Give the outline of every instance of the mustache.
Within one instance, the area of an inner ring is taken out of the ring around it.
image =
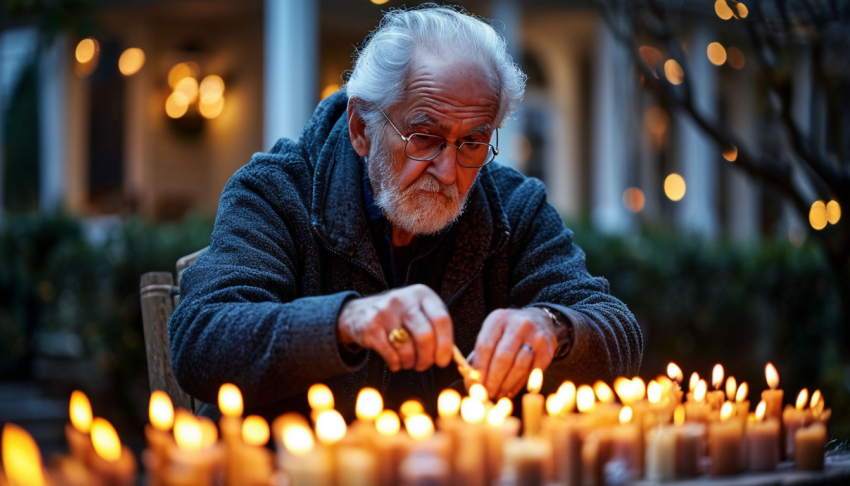
[[[413,186],[416,189],[427,192],[439,193],[449,199],[454,200],[459,198],[459,191],[456,183],[449,185],[447,185],[439,181],[435,176],[426,173],[418,180],[417,180]]]

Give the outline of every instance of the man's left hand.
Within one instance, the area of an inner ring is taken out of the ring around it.
[[[545,371],[551,362],[558,345],[558,339],[551,319],[542,309],[532,307],[521,309],[498,309],[490,313],[484,322],[478,336],[475,348],[470,357],[470,364],[481,373],[483,383],[492,398],[513,397],[525,386],[530,372],[535,368],[540,368]]]

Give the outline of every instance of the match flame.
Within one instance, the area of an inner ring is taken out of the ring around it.
[[[375,423],[376,429],[381,435],[388,436],[396,435],[400,429],[400,421],[398,415],[392,410],[383,410],[378,416]]]
[[[3,426],[1,443],[2,455],[2,465],[11,486],[43,486],[47,483],[44,476],[41,452],[31,435],[24,429],[14,424],[7,423]]]
[[[755,416],[756,420],[761,421],[764,419],[766,412],[766,402],[763,400],[761,400],[758,405],[755,412]]]
[[[174,423],[174,408],[170,398],[163,390],[156,390],[151,395],[149,405],[149,416],[150,422],[155,429],[163,431],[170,431]]]
[[[812,393],[810,404],[810,408],[814,408],[820,403],[822,399],[822,395],[820,390],[819,389]]]
[[[614,394],[610,387],[605,383],[600,380],[594,383],[593,388],[595,393],[597,397],[601,403],[612,403],[614,400]]]
[[[201,449],[203,442],[203,435],[200,423],[190,412],[181,409],[177,409],[173,428],[176,443],[179,449],[187,451],[193,451]]]
[[[81,391],[76,390],[72,392],[69,408],[70,419],[73,426],[77,431],[86,434],[90,433],[93,417],[92,408],[88,397]]]
[[[736,396],[737,386],[737,381],[733,376],[729,376],[726,381],[726,395],[728,400],[734,400]]]
[[[380,393],[375,388],[365,387],[359,393],[356,403],[355,412],[358,419],[364,421],[371,422],[375,420],[383,409],[383,400]]]
[[[266,445],[269,441],[270,433],[269,425],[265,419],[257,415],[251,415],[246,417],[242,425],[242,437],[244,442],[249,445],[261,447]]]
[[[778,372],[774,365],[770,362],[768,362],[765,368],[765,372],[766,380],[770,389],[773,390],[777,389],[779,382],[779,377]]]
[[[730,402],[726,401],[721,408],[720,417],[721,421],[725,421],[732,417],[735,410],[734,405]]]
[[[313,411],[321,412],[321,411],[333,409],[335,404],[333,395],[329,387],[320,383],[318,383],[311,386],[308,390],[308,403]]]
[[[120,459],[122,451],[122,447],[117,433],[113,426],[106,420],[99,417],[95,417],[92,422],[91,433],[92,444],[95,451],[101,458],[109,462],[115,462]]]
[[[215,423],[210,419],[201,415],[198,420],[201,430],[201,441],[200,448],[203,449],[213,446],[218,440],[218,429]]]
[[[425,414],[416,414],[405,419],[405,427],[409,435],[415,440],[423,440],[431,437],[434,433],[434,425],[430,417]]]
[[[546,398],[545,405],[547,412],[550,416],[556,416],[560,414],[566,404],[562,396],[558,395],[557,393],[553,393]]]
[[[742,382],[738,388],[735,398],[736,403],[740,403],[746,400],[748,395],[748,391],[749,391],[747,382]]]
[[[459,414],[461,401],[460,393],[453,389],[449,388],[442,391],[439,396],[437,405],[438,409],[438,413],[440,417],[455,417]]]
[[[504,422],[507,416],[499,407],[494,406],[487,412],[486,416],[486,420],[489,425],[496,427],[501,426]]]
[[[312,432],[308,426],[298,423],[284,428],[283,433],[283,443],[286,449],[295,456],[302,457],[306,455],[312,451],[315,443]]]
[[[650,403],[658,403],[661,401],[663,392],[663,386],[653,379],[649,384],[647,388],[647,393],[648,399]]]
[[[689,382],[689,391],[694,391],[694,390],[698,383],[700,379],[699,375],[697,372],[693,372],[690,377]]]
[[[679,383],[683,381],[684,377],[681,369],[675,362],[670,362],[667,367],[667,374],[670,379]]]
[[[227,417],[241,417],[243,413],[243,401],[241,392],[235,384],[225,383],[220,388],[218,398],[219,407],[222,414]]]
[[[424,408],[421,402],[411,399],[403,402],[400,408],[400,414],[402,418],[406,418],[415,415],[424,413]]]
[[[478,424],[484,421],[486,411],[484,406],[480,401],[470,397],[463,397],[461,404],[461,416],[464,421],[471,424]]]
[[[499,399],[494,408],[496,408],[500,410],[502,414],[506,417],[511,415],[513,411],[513,403],[510,399],[506,397],[501,397],[503,398]]]
[[[473,398],[477,399],[483,403],[487,403],[489,400],[489,395],[486,389],[483,385],[479,383],[475,383],[470,386],[469,391],[469,395]]]
[[[716,364],[713,369],[712,374],[712,385],[715,390],[719,388],[722,385],[724,377],[724,370],[722,364]]]
[[[680,404],[675,408],[674,413],[674,425],[680,425],[684,424],[686,416],[684,406]]]
[[[527,389],[529,393],[539,393],[542,387],[543,379],[543,374],[542,369],[538,368],[534,368],[530,374],[528,380]]]
[[[799,393],[797,397],[796,403],[795,407],[799,410],[803,410],[808,402],[808,392],[807,388],[803,388]]]
[[[580,413],[587,413],[592,411],[595,407],[595,395],[593,389],[587,385],[581,385],[577,391],[577,407]]]
[[[336,443],[343,439],[346,433],[346,422],[338,411],[332,409],[320,412],[316,420],[316,434],[319,441],[326,445],[331,445]]]
[[[705,398],[707,391],[707,385],[704,379],[700,379],[696,386],[694,390],[694,399],[698,402],[703,402]]]
[[[619,420],[620,424],[627,424],[632,420],[633,414],[632,408],[629,406],[624,406],[621,410],[619,414]]]

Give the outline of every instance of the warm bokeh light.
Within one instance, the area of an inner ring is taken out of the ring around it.
[[[320,442],[326,445],[331,445],[336,443],[343,439],[345,435],[347,427],[345,421],[339,412],[335,410],[324,410],[318,416],[316,420],[316,434]]]
[[[510,399],[506,397],[501,397],[497,402],[494,408],[499,409],[505,417],[510,416],[513,412],[513,403]]]
[[[542,369],[538,368],[534,368],[530,374],[528,379],[527,389],[529,393],[539,393],[542,387],[543,379],[543,374]]]
[[[215,445],[218,440],[218,429],[215,423],[210,418],[203,416],[199,416],[198,421],[201,431],[201,440],[200,447],[203,449]]]
[[[712,371],[712,385],[714,389],[718,389],[723,383],[724,377],[724,370],[722,364],[716,364]]]
[[[235,384],[226,383],[221,386],[218,395],[218,403],[222,414],[228,417],[240,417],[243,413],[243,401],[241,392]]]
[[[595,394],[592,388],[587,385],[581,385],[577,391],[576,399],[577,409],[582,413],[587,413],[592,411],[595,407]]]
[[[434,435],[434,426],[433,422],[429,416],[425,414],[416,414],[405,419],[405,427],[409,435],[415,440],[424,440]]]
[[[747,382],[742,382],[738,388],[737,392],[734,399],[736,403],[740,403],[746,400],[748,395],[749,389]]]
[[[191,451],[198,450],[202,447],[203,441],[203,435],[200,423],[191,413],[185,410],[178,409],[175,415],[174,429],[174,436],[178,447],[182,450]]]
[[[686,416],[684,406],[680,404],[681,405],[677,405],[674,411],[674,425],[680,425],[684,424]]]
[[[400,421],[398,415],[392,410],[384,410],[377,417],[375,424],[377,431],[382,435],[388,436],[397,434],[400,429]]]
[[[807,388],[803,388],[799,393],[796,400],[795,407],[799,410],[803,410],[806,406],[808,402],[808,392]]]
[[[818,230],[824,229],[828,223],[828,219],[825,201],[819,200],[813,203],[810,209],[809,218],[810,223],[813,229]]]
[[[486,413],[486,420],[489,425],[496,427],[501,426],[504,422],[507,417],[498,407],[493,407]]]
[[[630,379],[623,377],[618,377],[614,382],[614,389],[617,395],[623,404],[628,405],[632,404],[635,400],[634,396],[635,390]]]
[[[646,385],[643,379],[639,377],[635,377],[631,380],[632,382],[632,387],[634,394],[635,400],[640,400],[644,399],[646,395],[647,389]]]
[[[42,456],[37,444],[31,435],[23,428],[11,423],[6,423],[3,427],[0,442],[0,448],[2,455],[2,466],[10,486],[44,486],[46,482],[43,471]]]
[[[545,401],[545,407],[548,415],[552,416],[556,416],[560,414],[563,410],[566,403],[563,397],[556,393],[553,393],[548,396]]]
[[[665,75],[670,83],[674,85],[680,85],[684,80],[684,72],[682,68],[677,61],[673,59],[668,59],[664,64],[664,69]]]
[[[740,70],[745,66],[746,62],[745,57],[742,51],[738,47],[732,46],[727,49],[727,62],[731,68]]]
[[[359,392],[356,403],[355,412],[358,419],[360,420],[372,422],[376,419],[383,409],[383,400],[381,394],[375,389],[370,387],[366,387]]]
[[[810,404],[810,408],[815,408],[822,400],[822,395],[820,390],[819,389],[812,393]]]
[[[763,420],[766,412],[766,402],[763,400],[761,400],[756,408],[755,413],[755,418],[760,421]]]
[[[571,402],[575,400],[576,392],[576,387],[574,383],[570,381],[565,381],[558,387],[557,393],[563,397],[566,402]]]
[[[738,2],[736,6],[737,12],[739,17],[742,18],[746,18],[748,15],[748,9],[744,3],[740,2]]]
[[[188,98],[182,92],[173,92],[167,98],[165,106],[166,113],[169,117],[177,119],[183,116],[187,112],[189,104]]]
[[[489,402],[489,397],[488,393],[486,389],[483,385],[479,383],[475,383],[470,386],[469,391],[469,396],[478,400],[484,403]]]
[[[91,428],[93,417],[91,405],[87,396],[82,391],[76,390],[72,392],[69,408],[70,421],[75,429],[82,433],[89,433]]]
[[[417,400],[411,399],[402,403],[399,412],[401,417],[405,418],[410,416],[424,413],[424,408],[421,402]]]
[[[310,428],[309,424],[305,417],[298,413],[292,412],[287,412],[282,415],[277,417],[273,422],[271,427],[274,434],[282,440],[283,440],[284,434],[287,429],[292,427],[299,426]]]
[[[387,3],[390,0],[370,0],[373,4],[380,5]]]
[[[599,380],[594,383],[593,388],[597,398],[602,403],[612,403],[614,400],[614,394],[611,388],[603,381]]]
[[[311,386],[308,390],[308,403],[313,411],[321,411],[334,408],[335,403],[333,395],[329,387],[323,384],[319,383]]]
[[[770,362],[766,363],[765,371],[766,381],[767,381],[769,388],[774,390],[778,387],[779,381],[779,377],[778,372],[774,365]]]
[[[737,160],[738,152],[737,148],[734,146],[730,146],[722,150],[722,155],[724,159],[730,162],[733,162]]]
[[[199,95],[202,103],[212,104],[219,100],[224,94],[225,87],[223,79],[217,75],[208,75],[202,79],[199,85]]]
[[[195,78],[191,77],[187,77],[180,80],[175,87],[173,91],[183,93],[188,99],[189,103],[193,103],[197,99],[199,92],[198,82]]]
[[[340,88],[340,85],[336,84],[331,84],[324,87],[321,92],[320,97],[323,100],[337,92]]]
[[[733,12],[726,2],[726,0],[716,0],[715,5],[715,11],[717,16],[723,20],[728,20],[732,18]]]
[[[827,221],[831,224],[837,224],[841,217],[841,208],[839,203],[835,200],[831,200],[826,204]]]
[[[684,378],[683,373],[680,367],[676,363],[670,362],[667,367],[667,376],[672,380],[681,383]]]
[[[458,414],[460,409],[461,399],[460,393],[453,389],[449,388],[444,390],[439,394],[437,403],[438,413],[439,417],[456,417]]]
[[[78,43],[75,50],[75,56],[77,61],[82,64],[92,61],[97,53],[99,45],[93,38],[85,38]]]
[[[225,101],[224,97],[220,97],[215,101],[211,103],[207,103],[203,101],[200,102],[198,107],[200,112],[202,116],[208,119],[212,119],[218,117],[222,113],[224,106]]]
[[[623,199],[623,203],[627,210],[633,213],[639,213],[645,208],[645,197],[643,191],[635,187],[629,187],[624,191],[622,199]]]
[[[315,443],[312,431],[306,425],[300,424],[294,424],[283,429],[283,443],[286,449],[291,453],[296,456],[302,457],[312,451]]]
[[[472,424],[477,424],[482,422],[485,418],[486,411],[483,403],[470,397],[463,397],[461,404],[461,416],[465,422]]]
[[[620,410],[619,417],[619,421],[622,425],[628,423],[632,420],[633,414],[632,408],[629,406],[625,406]]]
[[[693,392],[698,383],[700,379],[699,375],[697,372],[693,372],[690,376],[689,381],[689,387],[688,389]]]
[[[694,389],[694,399],[698,402],[704,401],[707,391],[707,385],[706,380],[700,379]]]
[[[713,64],[717,66],[721,66],[726,62],[727,58],[727,53],[725,48],[718,42],[713,42],[708,45],[707,50],[707,54],[709,61]]]
[[[159,430],[168,431],[173,427],[174,421],[174,409],[173,404],[169,396],[163,390],[156,390],[151,395],[149,403],[149,420],[153,427]]]
[[[196,63],[192,62],[184,62],[176,65],[171,68],[168,75],[168,83],[171,88],[175,89],[178,83],[183,79],[187,77],[196,77],[199,69]]]
[[[725,387],[727,400],[731,401],[735,399],[737,388],[737,381],[733,376],[729,376],[726,381],[726,385]]]
[[[657,148],[661,148],[663,144],[665,135],[669,126],[669,116],[664,109],[657,105],[651,105],[646,111],[644,115],[644,123],[653,143]]]
[[[684,178],[680,175],[676,173],[672,173],[666,177],[664,183],[664,187],[665,195],[672,201],[678,201],[682,199],[686,192],[686,184]]]
[[[720,417],[722,421],[726,421],[734,415],[735,409],[734,405],[730,402],[727,401],[722,405],[720,413]]]
[[[657,68],[662,63],[663,57],[662,53],[656,48],[649,46],[641,46],[639,49],[639,55],[652,72],[657,79],[658,75]]]
[[[109,462],[115,462],[120,459],[122,451],[122,447],[117,433],[113,426],[105,419],[99,417],[95,417],[92,422],[91,433],[92,446],[99,457]]]
[[[655,380],[651,380],[647,387],[647,398],[650,403],[660,403],[663,393],[663,386]]]
[[[242,425],[242,437],[244,442],[249,445],[256,446],[264,446],[268,443],[270,436],[270,430],[267,421],[263,418],[257,415],[251,415],[246,417]]]
[[[120,55],[118,63],[119,71],[126,76],[130,76],[136,73],[144,66],[145,60],[145,55],[141,48],[128,48]]]

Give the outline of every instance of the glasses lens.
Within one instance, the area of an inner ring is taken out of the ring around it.
[[[427,160],[433,159],[441,151],[445,141],[443,137],[415,133],[410,136],[405,148],[405,152],[408,157],[412,159]]]
[[[495,152],[490,144],[480,143],[464,143],[458,151],[457,156],[459,164],[465,167],[481,167],[492,161],[495,156]]]

